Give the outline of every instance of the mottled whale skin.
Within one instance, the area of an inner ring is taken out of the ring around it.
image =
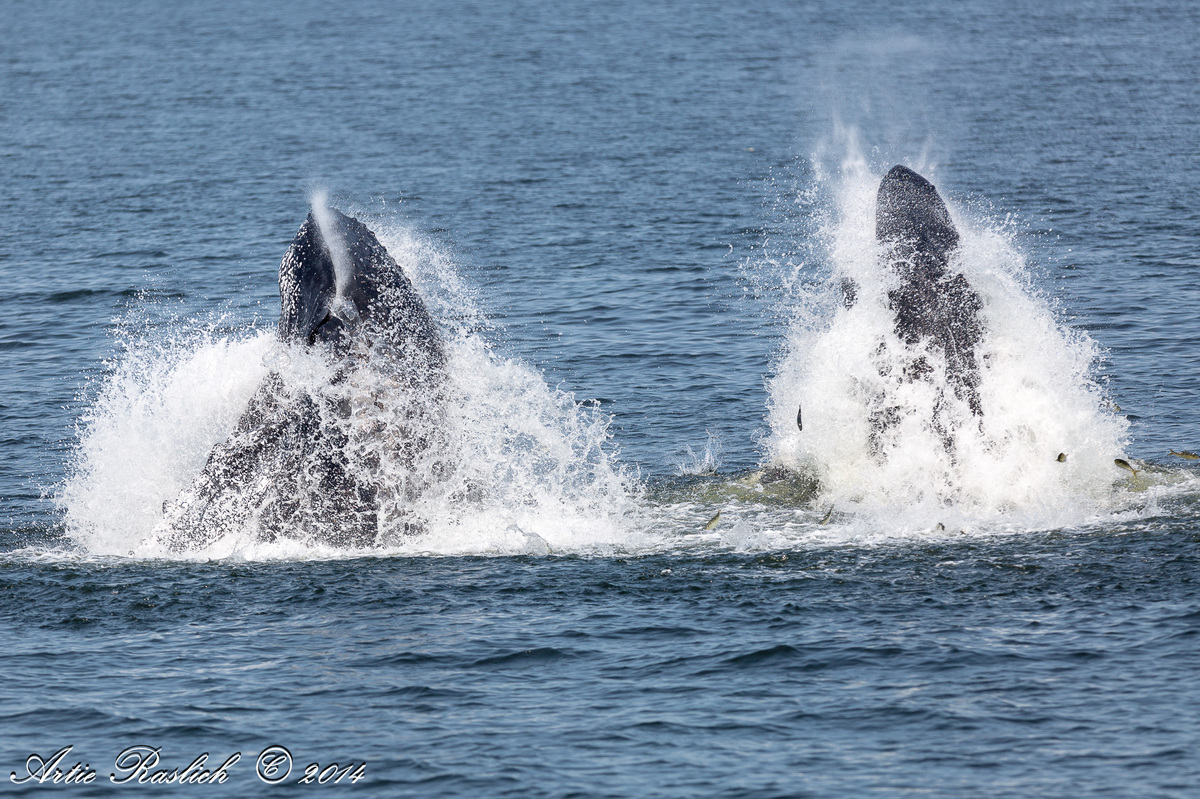
[[[895,335],[915,354],[904,368],[904,379],[919,380],[934,372],[925,353],[945,359],[947,383],[957,398],[966,403],[974,417],[982,416],[979,388],[980,379],[977,349],[983,334],[980,297],[961,273],[952,270],[952,259],[961,239],[945,204],[933,184],[909,168],[897,164],[884,176],[878,189],[876,211],[876,238],[884,251],[886,260],[899,279],[899,285],[888,292],[888,306],[893,315]],[[885,407],[872,412],[873,445],[878,446],[880,434],[899,420],[899,407]],[[940,398],[933,410],[932,422],[950,450],[954,437],[947,431]]]
[[[253,528],[259,541],[283,537],[349,548],[372,546],[377,540],[381,510],[388,491],[373,475],[380,458],[369,449],[356,448],[356,438],[370,438],[371,429],[360,435],[350,411],[352,389],[363,369],[371,369],[373,380],[436,398],[444,376],[445,352],[435,322],[410,281],[369,228],[356,219],[329,208],[323,216],[324,226],[311,211],[287,250],[279,269],[281,309],[277,335],[282,344],[313,350],[329,358],[332,376],[329,391],[296,389],[273,370],[255,392],[230,438],[214,447],[201,472],[175,503],[168,503],[164,519],[153,536],[175,552],[204,548],[226,534]],[[421,433],[390,445],[411,457],[428,444]]]
[[[981,300],[961,273],[950,273],[950,260],[959,243],[959,235],[952,222],[945,204],[933,184],[912,170],[897,164],[882,180],[877,197],[876,218],[876,238],[887,250],[891,266],[901,278],[901,286],[889,292],[889,304],[895,316],[895,330],[902,340],[911,345],[925,339],[946,357],[949,378],[957,395],[967,402],[976,415],[981,413],[978,391],[979,375],[975,351],[983,333],[980,321]]]
[[[382,343],[397,353],[410,348],[420,350],[433,366],[444,366],[444,354],[435,323],[414,287],[371,230],[357,219],[330,208],[326,224],[332,242],[327,242],[315,215],[311,211],[282,259],[279,271],[281,307],[278,336],[282,341],[310,345],[322,342],[344,355],[361,329],[370,328],[376,344]],[[337,284],[337,260],[341,260],[346,274],[340,297]]]

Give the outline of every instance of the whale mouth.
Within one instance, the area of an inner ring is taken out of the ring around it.
[[[323,319],[315,326],[307,336],[306,343],[309,347],[316,344],[318,340],[324,341],[328,341],[341,337],[344,326],[344,322],[330,312],[327,312]]]
[[[335,251],[346,249],[343,240],[345,230],[356,221],[333,209],[325,209],[321,215],[310,212],[284,257],[279,272],[281,307],[279,338],[284,341],[312,346],[321,343],[343,350],[365,317],[351,297],[346,296],[350,286],[359,282],[359,265],[352,262],[349,253]]]
[[[333,208],[324,208],[319,215],[310,211],[279,266],[280,309],[278,336],[282,342],[308,346],[324,344],[339,356],[346,356],[363,344],[369,349],[380,349],[395,361],[405,353],[424,357],[424,365],[435,369],[445,361],[438,329],[414,286],[374,233],[360,221]]]
[[[335,296],[329,303],[322,318],[311,329],[305,339],[307,345],[312,346],[319,342],[335,345],[346,340],[363,319],[353,303],[344,297]]]
[[[282,261],[279,270],[279,282],[281,306],[278,334],[282,341],[312,344],[319,340],[330,340],[340,334],[339,325],[330,326],[336,318],[333,303],[337,296],[337,280],[332,255],[314,215],[310,212],[293,240]]]

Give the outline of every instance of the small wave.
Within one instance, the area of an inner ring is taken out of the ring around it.
[[[478,668],[514,666],[518,667],[555,661],[573,657],[570,653],[551,647],[541,647],[475,660],[470,667]]]

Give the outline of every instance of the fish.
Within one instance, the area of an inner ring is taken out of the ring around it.
[[[1118,458],[1114,460],[1114,464],[1123,469],[1130,471],[1136,477],[1140,470],[1136,469],[1126,460]]]

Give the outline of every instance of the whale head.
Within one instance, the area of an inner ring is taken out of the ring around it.
[[[932,183],[911,169],[897,164],[883,178],[878,191],[876,211],[876,237],[880,243],[892,249],[897,269],[906,277],[912,279],[936,279],[945,272],[951,256],[959,241],[959,235],[951,220],[947,207]]]
[[[365,333],[395,353],[419,351],[440,364],[444,358],[436,325],[410,280],[370,229],[359,220],[331,208],[319,215],[310,212],[287,250],[278,270],[281,305],[278,334],[281,341],[309,346],[323,345],[342,355],[348,351],[352,342]]]

